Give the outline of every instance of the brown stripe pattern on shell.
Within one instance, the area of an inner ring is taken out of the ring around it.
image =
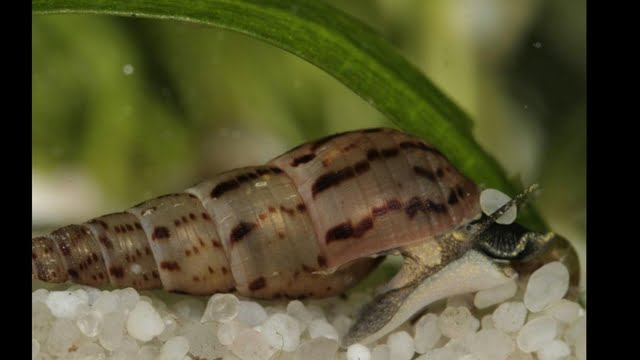
[[[220,174],[181,193],[165,195],[139,204],[123,212],[103,216],[79,225],[71,225],[32,240],[32,278],[50,282],[70,281],[91,285],[110,284],[115,287],[160,288],[170,291],[198,294],[236,291],[240,294],[257,298],[291,298],[324,297],[338,294],[353,286],[383,259],[370,257],[392,249],[425,241],[453,230],[479,214],[477,186],[454,169],[441,153],[417,138],[389,129],[370,129],[334,135],[300,146],[262,166],[242,168]]]
[[[479,190],[473,182],[459,173],[439,151],[417,138],[391,129],[371,129],[331,136],[301,146],[273,160],[269,163],[277,166],[290,175],[307,207],[319,241],[320,251],[326,258],[328,267],[338,266],[361,257],[420,242],[432,237],[451,231],[479,214],[478,198]]]

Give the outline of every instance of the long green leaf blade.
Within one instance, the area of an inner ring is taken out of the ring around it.
[[[471,122],[466,114],[380,36],[358,20],[318,0],[217,0],[199,1],[177,0],[34,0],[31,5],[35,14],[71,13],[90,13],[176,20],[199,23],[240,32],[267,42],[292,53],[321,68],[366,100],[404,130],[422,137],[442,151],[461,170],[483,186],[497,188],[513,196],[520,189],[511,182],[495,159],[484,151],[471,135]],[[535,211],[529,208],[522,214],[521,221],[537,230],[545,228],[544,223]]]

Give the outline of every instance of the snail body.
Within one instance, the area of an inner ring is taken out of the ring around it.
[[[179,193],[166,195],[143,202],[123,212],[101,216],[80,225],[70,225],[32,239],[32,277],[47,282],[63,282],[69,280],[75,283],[144,289],[162,288],[168,291],[201,294],[234,291],[242,295],[258,298],[289,298],[324,297],[339,294],[354,285],[376,267],[386,252],[406,246],[432,242],[433,256],[446,258],[444,252],[459,253],[470,246],[464,242],[452,243],[457,249],[443,249],[436,239],[481,216],[478,187],[453,167],[439,151],[416,137],[391,129],[377,128],[332,135],[297,147],[262,166],[248,167],[225,172]]]

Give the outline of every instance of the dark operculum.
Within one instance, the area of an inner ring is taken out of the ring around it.
[[[516,223],[505,225],[493,223],[486,229],[475,236],[475,247],[483,252],[492,258],[508,260],[516,260],[525,256],[528,248],[527,243],[528,236],[524,236],[532,232],[520,225]]]
[[[516,223],[505,225],[494,223],[473,236],[474,248],[495,259],[510,261],[516,270],[523,273],[531,273],[544,264],[553,261],[560,261],[566,266],[570,274],[570,283],[577,286],[580,278],[580,267],[578,255],[572,244],[565,238],[552,232],[544,233],[532,231]]]

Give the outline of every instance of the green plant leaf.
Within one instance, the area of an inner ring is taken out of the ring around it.
[[[267,42],[294,54],[319,67],[344,84],[388,117],[401,129],[420,136],[438,148],[462,171],[483,186],[497,188],[513,196],[521,189],[509,181],[506,173],[491,155],[486,153],[472,137],[470,118],[417,69],[406,60],[382,37],[358,20],[318,0],[217,0],[199,1],[177,0],[33,0],[32,7],[34,14],[75,13],[89,13],[176,20],[199,23],[239,32]],[[547,227],[533,208],[529,207],[521,212],[520,222],[540,231]]]

